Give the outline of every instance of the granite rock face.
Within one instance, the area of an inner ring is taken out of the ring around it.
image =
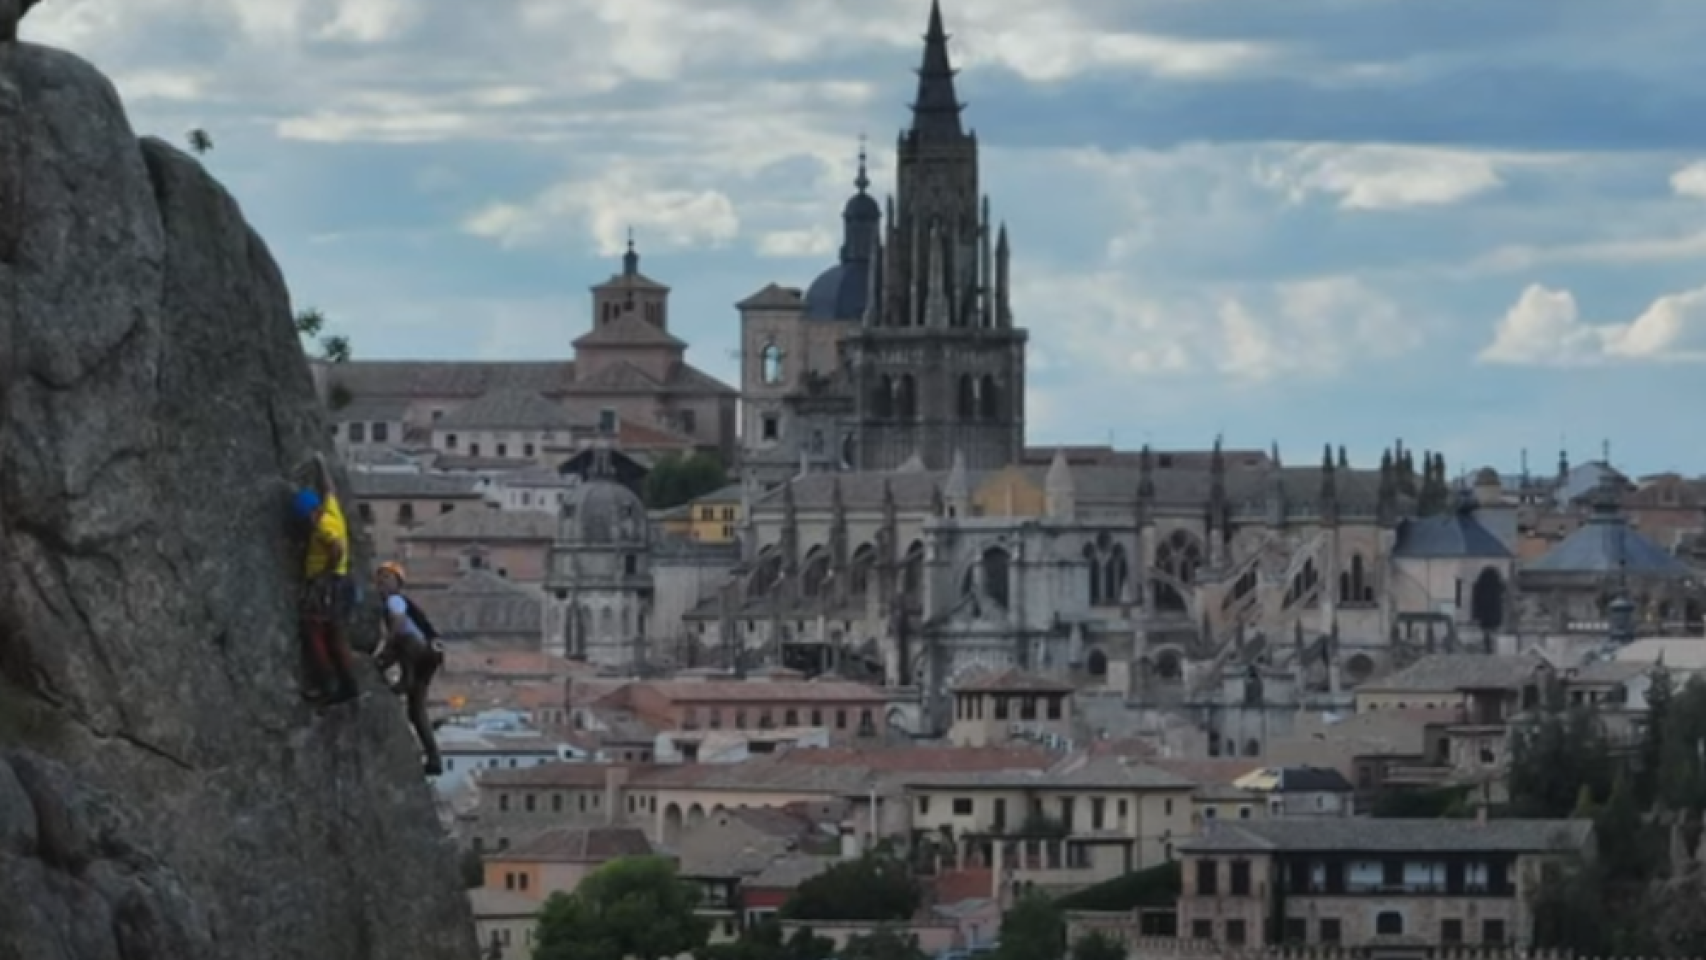
[[[295,605],[300,560],[287,510],[289,480],[327,438],[279,269],[232,199],[193,159],[157,139],[136,139],[112,84],[77,56],[27,43],[0,43],[0,960],[200,960],[468,960],[477,950],[453,852],[443,838],[401,706],[380,692],[372,668],[357,658],[367,699],[319,716],[300,701]]]

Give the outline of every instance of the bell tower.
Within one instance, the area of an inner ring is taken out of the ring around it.
[[[959,452],[969,470],[995,469],[1018,462],[1024,444],[1025,354],[1028,332],[1014,327],[1009,295],[1009,250],[1005,227],[992,223],[988,198],[980,194],[976,133],[964,129],[939,2],[933,0],[910,125],[899,137],[895,197],[890,198],[883,239],[871,241],[871,289],[861,327],[843,343],[855,390],[856,463],[860,470],[892,470],[916,454],[928,469],[946,470]]]

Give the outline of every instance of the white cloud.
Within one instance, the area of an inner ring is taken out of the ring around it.
[[[1497,189],[1504,184],[1499,168],[1507,159],[1494,154],[1404,146],[1315,144],[1293,147],[1284,155],[1268,161],[1258,161],[1253,174],[1258,183],[1287,196],[1294,203],[1302,203],[1312,195],[1335,196],[1342,210],[1377,211],[1453,205]]]
[[[766,232],[758,238],[757,251],[760,256],[771,258],[821,258],[836,252],[840,239],[833,233],[822,226],[797,230],[782,230]]]
[[[472,214],[463,223],[464,231],[511,248],[549,242],[565,221],[579,222],[595,241],[600,255],[616,255],[624,249],[630,230],[645,237],[648,246],[681,247],[722,245],[739,235],[741,222],[729,197],[716,189],[668,188],[628,171],[616,171],[594,180],[557,184],[523,203],[496,202]]]
[[[1696,199],[1706,199],[1706,161],[1697,161],[1675,171],[1670,178],[1670,185],[1675,195]]]
[[[1023,323],[1026,317],[1046,317],[1053,355],[1072,361],[1085,377],[1163,376],[1212,374],[1231,381],[1256,385],[1284,377],[1326,379],[1344,373],[1355,365],[1399,356],[1421,343],[1423,327],[1403,315],[1391,300],[1352,277],[1330,277],[1200,294],[1159,296],[1129,275],[1112,271],[1088,275],[1059,275],[1019,282],[1014,305]],[[1064,317],[1046,308],[1052,303],[1072,303],[1075,307]]]
[[[1706,231],[1670,237],[1633,237],[1577,243],[1563,243],[1551,245],[1506,245],[1476,259],[1469,270],[1500,273],[1523,272],[1540,265],[1581,263],[1592,264],[1647,264],[1699,259],[1706,256]]]
[[[1481,363],[1526,366],[1569,367],[1597,365],[1609,362],[1706,362],[1706,286],[1657,298],[1632,322],[1594,323],[1583,320],[1576,298],[1570,291],[1553,289],[1537,284],[1529,286],[1496,326],[1493,341],[1477,355]]]

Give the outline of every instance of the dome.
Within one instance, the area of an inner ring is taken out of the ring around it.
[[[649,538],[649,524],[644,505],[638,496],[620,484],[609,480],[594,478],[577,485],[567,492],[562,508],[560,522],[561,539],[566,542],[590,546],[643,545]]]
[[[1474,479],[1474,483],[1478,486],[1498,486],[1502,484],[1499,475],[1496,470],[1489,466],[1485,466],[1476,472]]]
[[[844,208],[843,217],[845,221],[851,221],[859,223],[875,223],[880,221],[881,215],[880,207],[875,199],[862,190],[849,198]]]
[[[842,320],[858,320],[863,317],[869,286],[868,263],[860,261],[839,263],[827,269],[816,278],[807,290],[804,315],[806,319],[823,321]]]

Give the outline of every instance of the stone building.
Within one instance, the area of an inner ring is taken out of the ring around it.
[[[1456,602],[1456,580],[1407,576],[1399,565],[1400,520],[1412,515],[1426,492],[1391,454],[1378,471],[1351,469],[1328,452],[1319,467],[1285,467],[1272,458],[1237,470],[1212,453],[1206,465],[1159,467],[1156,454],[1141,455],[1137,464],[1072,466],[1059,454],[1050,465],[971,470],[960,457],[951,469],[805,475],[752,502],[745,538],[746,559],[735,582],[686,617],[707,658],[730,666],[774,662],[802,669],[876,674],[892,685],[920,688],[940,730],[950,718],[947,691],[977,671],[1019,668],[1199,713],[1212,741],[1244,745],[1281,731],[1300,701],[1372,675],[1425,647],[1393,630],[1401,615]]]
[[[1606,633],[1611,605],[1620,596],[1633,603],[1636,624],[1680,629],[1684,622],[1698,623],[1706,606],[1706,593],[1701,587],[1699,572],[1631,527],[1620,505],[1622,490],[1615,483],[1605,483],[1592,500],[1592,511],[1585,523],[1541,557],[1523,565],[1518,575],[1522,621],[1538,629],[1558,633]]]
[[[592,477],[568,489],[558,516],[558,533],[550,548],[544,587],[549,596],[544,623],[543,649],[548,653],[584,660],[598,666],[629,668],[645,659],[643,639],[647,635],[653,589],[650,562],[652,532],[643,503],[635,494],[612,478],[607,455]]]
[[[805,292],[772,284],[739,304],[743,327],[744,460],[750,477],[768,487],[807,465],[884,472],[916,458],[928,469],[947,469],[956,450],[973,469],[992,469],[1020,462],[1024,439],[1026,330],[1015,326],[1010,297],[1009,248],[1005,227],[992,222],[988,197],[980,194],[977,137],[963,126],[939,5],[933,3],[910,125],[897,143],[896,195],[889,199],[886,218],[871,195],[862,158],[854,195],[844,210],[844,238],[839,262],[820,275]]]
[[[619,436],[627,423],[642,429],[652,446],[711,450],[730,463],[735,457],[737,391],[685,361],[687,345],[669,332],[670,288],[641,273],[639,256],[631,240],[619,273],[591,289],[593,321],[589,330],[573,341],[574,359],[506,362],[445,362],[357,360],[341,364],[315,363],[314,374],[323,397],[334,410],[338,443],[344,447],[371,445],[382,435],[392,444],[428,447],[447,457],[500,461],[510,466],[555,465],[590,438]]]

